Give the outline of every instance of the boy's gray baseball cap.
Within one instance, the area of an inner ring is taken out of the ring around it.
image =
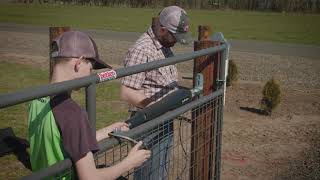
[[[160,24],[165,27],[171,32],[173,33],[177,40],[177,42],[179,42],[182,44],[188,44],[192,42],[192,38],[189,32],[189,19],[185,10],[177,6],[168,6],[161,11],[159,17]]]
[[[78,31],[67,31],[62,34],[52,42],[51,46],[52,46],[51,58],[78,58],[82,56],[83,56],[87,59],[91,59],[95,61],[93,69],[112,68],[112,67],[108,65],[99,58],[98,50],[96,45],[92,38],[88,35],[82,32]]]

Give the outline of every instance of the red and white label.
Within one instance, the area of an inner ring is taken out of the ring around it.
[[[117,75],[116,71],[112,70],[108,71],[107,71],[99,73],[98,74],[100,81],[101,82],[109,80],[116,79]]]

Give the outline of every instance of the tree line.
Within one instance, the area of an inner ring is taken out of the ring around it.
[[[113,7],[147,7],[149,8],[162,7],[170,5],[178,5],[185,8],[196,9],[231,9],[238,10],[261,11],[288,12],[311,12],[320,13],[320,0],[17,0],[23,3],[37,3],[44,4],[42,3],[63,4],[88,5],[104,6]]]

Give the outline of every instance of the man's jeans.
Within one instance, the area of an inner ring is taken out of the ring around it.
[[[162,138],[158,132],[150,135],[144,139],[143,140],[144,143],[148,145],[148,149],[152,152],[150,159],[143,164],[143,165],[138,168],[135,169],[134,174],[134,180],[164,180],[168,179],[169,167],[169,160],[171,152],[172,146],[173,136],[173,132],[171,128],[169,128],[169,133],[167,130],[167,134],[164,134]]]

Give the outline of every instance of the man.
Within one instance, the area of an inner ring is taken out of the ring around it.
[[[172,47],[178,42],[185,44],[191,41],[191,37],[189,33],[189,20],[185,10],[177,6],[170,6],[165,8],[160,12],[158,21],[154,21],[151,26],[135,43],[129,50],[124,60],[124,66],[127,67],[153,61],[167,58],[173,56]],[[133,115],[136,111],[149,105],[159,100],[170,92],[177,88],[178,74],[175,65],[172,65],[163,67],[150,71],[143,72],[122,78],[121,98],[130,103],[129,112]],[[173,127],[172,122],[161,128],[165,131],[160,134],[167,134],[167,137],[160,137],[160,135],[155,135],[150,141],[161,143],[153,146],[158,148],[152,148],[152,159],[151,165],[145,166],[148,170],[140,170],[135,173],[135,178],[138,179],[148,176],[146,179],[166,179],[168,160],[169,155],[168,151],[164,151],[161,149],[169,149],[172,139]]]
[[[71,99],[71,92],[65,92],[53,96],[41,98],[37,100],[32,101],[29,108],[29,121],[28,121],[30,148],[30,154],[32,170],[36,171],[54,164],[67,158],[70,158],[74,164],[77,175],[73,172],[71,176],[66,179],[73,179],[77,177],[80,179],[115,179],[125,172],[142,164],[150,155],[150,151],[144,150],[140,150],[141,142],[134,146],[125,159],[119,163],[108,168],[96,169],[94,161],[93,153],[98,151],[97,139],[100,140],[108,137],[108,133],[117,128],[124,130],[128,129],[127,124],[123,123],[117,123],[98,131],[95,138],[93,134],[88,122],[87,113],[76,102]],[[55,40],[52,44],[53,51],[50,56],[54,59],[54,64],[52,77],[49,83],[56,83],[70,80],[90,75],[91,70],[110,67],[99,59],[97,48],[94,41],[86,34],[78,31],[70,31],[64,33]]]

